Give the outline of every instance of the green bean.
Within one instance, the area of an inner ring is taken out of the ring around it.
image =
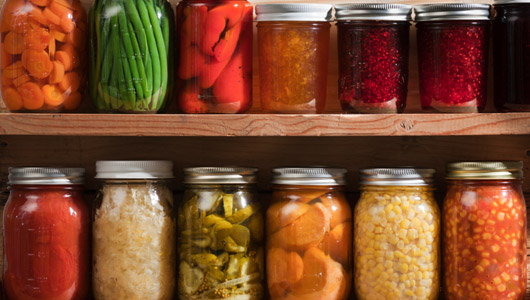
[[[146,5],[143,0],[137,0],[138,11],[143,25],[146,29],[148,46],[150,54],[152,58],[153,74],[153,93],[156,94],[159,89],[160,85],[161,75],[160,69],[161,67],[161,63],[155,37],[153,33],[153,29],[157,26],[153,26],[150,22],[148,10],[149,5]]]
[[[120,46],[120,28],[118,24],[118,19],[116,15],[114,15],[111,20],[112,24],[113,38],[111,41],[111,45],[113,54],[113,65],[114,63],[113,72],[113,76],[117,77],[118,91],[119,95],[118,99],[122,102],[122,106],[129,102],[126,85],[126,81],[125,76],[123,71],[122,60],[122,56]]]
[[[120,52],[123,53],[121,57],[122,61],[122,64],[124,71],[127,88],[127,92],[129,100],[131,103],[131,110],[134,106],[135,108],[136,97],[134,85],[131,72],[127,58],[125,47],[123,41],[123,39],[121,39],[120,46]]]
[[[143,65],[139,52],[138,45],[132,41],[136,39],[135,35],[130,33],[125,13],[120,13],[118,16],[118,22],[120,26],[121,37],[124,43],[125,48],[132,76],[132,80],[136,89],[137,99],[144,99],[144,91],[142,86],[142,82],[145,81],[145,72],[142,73],[143,69]]]
[[[148,0],[147,7],[148,11],[154,31],[154,36],[155,36],[160,59],[161,78],[160,97],[162,101],[165,96],[168,76],[167,72],[168,64],[166,46],[160,23],[160,22],[154,8],[154,0]]]
[[[130,31],[132,37],[133,34],[137,38],[137,42],[139,47],[139,52],[134,51],[141,56],[136,59],[143,63],[146,56],[147,43],[146,38],[146,31],[142,24],[138,11],[135,4],[132,0],[124,0],[126,13],[129,21],[131,22],[134,29],[134,31]],[[138,63],[139,70],[141,77],[142,91],[148,91],[147,82],[145,74],[145,68],[142,75],[140,64]],[[142,99],[151,95],[145,95],[145,93],[142,93]]]

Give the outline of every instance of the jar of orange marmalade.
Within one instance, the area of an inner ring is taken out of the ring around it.
[[[459,162],[449,164],[447,168],[448,188],[443,211],[444,232],[443,237],[445,245],[443,255],[445,270],[445,293],[448,300],[525,299],[527,273],[526,232],[526,208],[521,186],[522,162]]]
[[[285,299],[306,299],[339,300],[348,298],[351,282],[352,259],[351,255],[352,237],[352,219],[351,208],[344,194],[345,176],[346,170],[326,168],[281,168],[273,170],[273,201],[267,211],[266,220],[267,254],[266,258],[268,289],[272,300]]]

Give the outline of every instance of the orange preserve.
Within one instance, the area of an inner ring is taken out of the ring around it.
[[[90,263],[89,240],[89,209],[83,198],[84,169],[74,168],[9,168],[10,195],[4,210],[4,260],[3,281],[7,300],[80,300],[86,298],[89,287],[89,267]]]
[[[352,218],[351,209],[343,190],[346,170],[325,168],[281,168],[273,170],[273,200],[266,213],[266,269],[269,295],[272,300],[290,299],[310,300],[308,299],[335,300],[348,299],[351,283],[352,261]]]
[[[329,48],[331,5],[321,4],[265,4],[256,6],[257,15],[260,87],[260,95],[263,112],[280,113],[322,113],[325,107],[326,95],[328,54]]]
[[[443,254],[445,270],[445,297],[450,300],[480,300],[525,299],[527,271],[526,246],[526,207],[521,187],[522,171],[522,162],[463,162],[448,164],[448,188],[443,211],[444,232],[443,237],[445,245]]]

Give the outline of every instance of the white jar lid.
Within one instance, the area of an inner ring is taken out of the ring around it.
[[[317,4],[295,3],[283,3],[279,4],[275,3],[276,4],[261,4],[256,6],[257,21],[310,21],[327,22],[331,20],[332,14],[332,5],[328,4]]]
[[[156,179],[173,178],[173,161],[96,161],[96,171],[97,173],[95,178],[100,179]]]

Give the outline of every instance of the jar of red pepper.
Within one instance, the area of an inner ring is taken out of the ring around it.
[[[479,112],[483,110],[486,104],[487,94],[487,78],[490,22],[489,24],[490,6],[486,4],[472,4],[454,3],[452,4],[444,4],[424,5],[415,7],[417,27],[421,106],[424,111],[439,112],[464,113]]]
[[[184,113],[242,113],[248,110],[252,104],[252,74],[253,8],[249,2],[244,0],[211,1],[207,0],[183,0],[177,7],[177,41],[178,63],[177,67],[178,89],[178,103],[180,111]]]
[[[3,277],[5,292],[9,300],[81,300],[86,298],[89,288],[90,253],[89,236],[90,211],[83,198],[84,168],[55,168],[25,167],[9,169],[10,196],[6,204],[3,215],[4,221],[4,254]]]
[[[494,3],[494,8],[496,12],[493,23],[494,77],[495,86],[494,91],[495,106],[500,111],[530,111],[530,73],[530,0],[496,0]]]
[[[395,113],[402,112],[405,106],[407,95],[408,76],[409,32],[412,6],[403,4],[363,4],[344,4],[335,6],[338,34],[339,76],[339,98],[343,111],[355,113]]]
[[[443,222],[444,226],[443,239],[444,245],[443,252],[445,285],[444,289],[446,298],[451,300],[504,299],[520,300],[525,299],[527,279],[526,219],[527,215],[525,202],[521,187],[522,175],[522,162],[461,162],[448,164],[447,171],[448,187],[443,210]]]

